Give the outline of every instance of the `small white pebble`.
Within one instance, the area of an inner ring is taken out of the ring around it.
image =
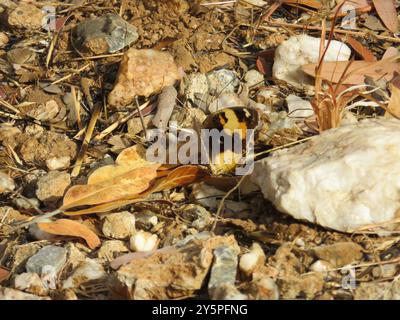
[[[330,268],[330,266],[328,262],[320,260],[315,261],[310,267],[310,270],[314,272],[323,273],[327,272]]]
[[[259,244],[254,242],[250,249],[250,252],[247,253],[242,255],[239,262],[239,268],[244,274],[248,276],[252,274],[256,268],[259,263],[263,263],[265,260],[265,254],[263,250]]]
[[[46,160],[46,164],[47,168],[51,171],[55,170],[59,170],[68,168],[70,166],[70,162],[71,158],[69,156],[65,156],[63,157],[54,157]]]
[[[151,251],[157,248],[158,242],[158,238],[156,234],[152,234],[141,230],[137,232],[130,238],[130,249],[136,252],[144,252]]]

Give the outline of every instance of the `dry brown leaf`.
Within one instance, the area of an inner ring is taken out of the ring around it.
[[[138,195],[125,199],[121,199],[107,203],[102,204],[94,207],[77,211],[73,211],[65,212],[65,214],[70,216],[97,213],[101,213],[106,212],[134,203],[145,200],[149,195],[153,193],[172,189],[176,187],[187,185],[195,182],[201,177],[205,175],[204,170],[203,172],[199,166],[190,165],[179,167],[171,171],[168,175],[160,177],[152,187],[144,192]]]
[[[137,146],[128,148],[121,152],[116,161],[116,164],[102,167],[98,169],[89,177],[87,185],[77,185],[70,188],[65,195],[63,205],[60,209],[64,210],[83,205],[95,205],[133,197],[149,188],[152,181],[157,175],[157,169],[160,165],[146,161],[144,158],[144,150]]]
[[[392,94],[387,107],[387,111],[392,115],[398,118],[400,118],[400,88],[395,87],[397,86],[392,86]]]
[[[366,61],[370,61],[369,62],[378,60],[376,58],[370,50],[361,43],[355,39],[350,36],[345,36],[347,37],[343,37],[346,42]]]
[[[2,268],[0,268],[0,284],[4,281],[8,279],[10,275],[10,272]]]
[[[373,3],[376,10],[380,18],[386,27],[392,32],[397,32],[398,30],[398,19],[396,11],[396,8],[393,0],[373,0]]]
[[[77,237],[83,238],[91,249],[94,249],[99,246],[101,242],[98,236],[86,226],[78,222],[72,220],[66,219],[60,219],[53,222],[38,222],[38,227],[43,231],[51,234],[58,235]]]
[[[352,85],[364,83],[365,76],[369,76],[373,79],[376,80],[384,78],[389,81],[393,78],[395,72],[400,72],[400,64],[390,61],[382,60],[377,62],[359,61],[355,61],[351,62],[347,61],[333,62],[324,62],[322,66],[321,73],[322,79],[335,83],[341,82],[343,84],[348,84]],[[315,77],[315,71],[317,64],[308,64],[302,66],[302,70],[306,73],[314,77]],[[344,71],[347,74],[342,78]]]
[[[320,1],[314,0],[283,0],[283,3],[288,4],[293,4],[304,5],[313,8],[318,9],[322,8],[322,5]]]

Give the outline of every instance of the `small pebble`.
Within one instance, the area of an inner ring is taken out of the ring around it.
[[[130,247],[132,251],[139,252],[144,252],[151,251],[156,249],[158,244],[158,238],[156,234],[152,234],[141,230],[137,232],[130,238]]]

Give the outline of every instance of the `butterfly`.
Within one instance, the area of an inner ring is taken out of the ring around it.
[[[247,155],[248,149],[247,139],[254,137],[254,131],[248,131],[251,130],[256,130],[260,122],[258,110],[246,107],[233,107],[231,108],[225,108],[209,115],[202,124],[201,128],[204,129],[211,130],[216,129],[220,134],[218,136],[219,140],[219,148],[216,153],[213,151],[209,157],[210,167],[213,174],[223,174],[228,173],[234,170],[243,157],[243,154]],[[214,145],[212,139],[215,139],[216,136],[210,135],[209,140],[205,141],[207,149]],[[237,141],[239,137],[241,147],[240,151],[232,147]],[[223,133],[228,139],[232,139],[233,143],[226,145],[225,138],[220,133]],[[252,137],[248,136],[249,132],[253,135]]]

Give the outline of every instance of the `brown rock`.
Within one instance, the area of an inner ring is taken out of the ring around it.
[[[25,162],[32,163],[37,163],[44,166],[49,158],[58,157],[65,157],[69,156],[73,160],[75,157],[77,152],[77,148],[76,144],[65,135],[53,132],[46,131],[38,137],[30,137],[25,135],[21,135],[18,140],[22,142],[20,148],[20,153],[22,158]]]
[[[332,245],[321,246],[315,248],[311,250],[319,259],[324,260],[330,263],[333,267],[338,268],[356,261],[359,261],[362,257],[362,250],[363,250],[361,246],[353,242],[339,242]]]
[[[5,33],[1,32],[0,33],[0,48],[2,48],[8,43],[9,39],[7,35]]]
[[[103,215],[104,219],[103,228],[102,226],[102,231],[105,236],[117,239],[123,239],[127,238],[132,235],[136,232],[135,225],[135,216],[127,211],[122,212],[114,213]]]
[[[31,4],[21,4],[14,9],[9,12],[8,17],[8,24],[13,27],[25,29],[30,30],[36,30],[42,27],[44,21],[45,13],[41,10],[35,6]]]
[[[14,287],[19,290],[34,294],[40,296],[46,296],[48,293],[48,289],[44,287],[43,283],[38,274],[36,273],[31,273],[27,272],[29,273],[23,273],[16,276],[14,280]]]
[[[52,171],[42,177],[38,180],[36,194],[39,200],[46,202],[53,202],[59,200],[63,196],[66,189],[71,183],[70,176],[67,172]]]
[[[1,287],[0,288],[0,300],[50,300],[50,298],[48,297],[41,297],[31,294],[22,292],[22,291],[17,290],[9,288]]]
[[[114,275],[110,282],[110,287],[118,296],[122,296],[131,299],[173,299],[189,295],[203,286],[203,283],[210,269],[213,259],[213,250],[217,247],[224,245],[229,246],[238,246],[233,236],[225,237],[217,236],[206,239],[194,239],[178,247],[170,247],[161,249],[149,256],[140,257],[121,267]]]
[[[162,90],[164,87],[174,85],[175,81],[181,78],[180,70],[174,62],[173,58],[169,53],[148,49],[139,50],[132,48],[125,53],[122,59],[119,70],[116,83],[112,91],[107,98],[110,105],[119,108],[131,103],[136,96],[149,96]]]

